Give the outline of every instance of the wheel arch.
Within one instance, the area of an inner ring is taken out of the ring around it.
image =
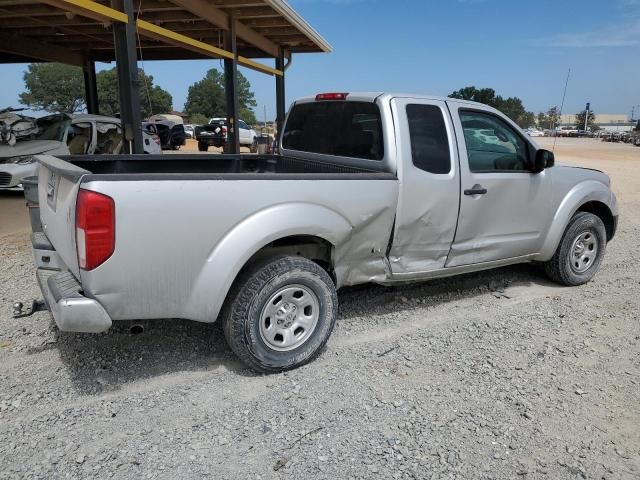
[[[602,202],[593,200],[582,204],[575,212],[586,212],[591,213],[599,217],[604,224],[607,236],[607,242],[611,240],[615,234],[616,226],[614,216],[609,206]]]
[[[618,214],[616,199],[614,195],[608,187],[602,183],[594,180],[589,180],[578,184],[568,192],[560,203],[545,237],[541,250],[535,260],[548,261],[554,254],[571,219],[579,210],[595,214],[601,218],[607,231],[607,241],[614,237],[616,225],[615,220]]]
[[[316,262],[329,272],[333,271],[333,253],[336,247],[347,239],[351,233],[352,227],[346,218],[329,208],[315,204],[301,203],[292,203],[273,206],[255,213],[237,224],[215,245],[194,282],[193,288],[184,310],[184,317],[205,322],[213,322],[217,317],[233,283],[244,268],[258,260],[272,255],[287,254],[302,256]]]

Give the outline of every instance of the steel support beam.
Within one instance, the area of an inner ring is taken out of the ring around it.
[[[140,154],[144,153],[144,148],[142,134],[142,120],[141,115],[136,45],[136,25],[133,4],[133,0],[111,0],[112,7],[124,12],[128,18],[128,23],[114,22],[113,29],[118,80],[120,108],[120,116],[123,128],[125,144],[129,153]]]
[[[86,60],[83,66],[83,70],[85,91],[85,99],[88,113],[93,114],[99,114],[99,103],[98,99],[95,63],[90,60]]]
[[[280,48],[278,56],[276,58],[276,69],[282,71],[282,75],[276,76],[276,114],[277,132],[280,136],[282,127],[284,123],[286,111],[285,94],[285,53],[284,49]]]
[[[238,120],[239,105],[237,92],[237,61],[238,57],[237,52],[236,29],[235,26],[236,22],[234,18],[230,16],[229,23],[229,29],[225,34],[225,48],[233,53],[233,58],[224,60],[225,87],[226,107],[226,114],[228,125],[228,141],[225,145],[225,153],[240,154],[239,134],[239,130],[237,126]]]

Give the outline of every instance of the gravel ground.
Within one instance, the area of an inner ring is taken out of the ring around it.
[[[533,478],[563,479],[640,478],[640,246],[640,149],[621,145],[608,145],[618,156],[601,151],[599,162],[582,153],[605,148],[596,142],[559,144],[559,157],[610,170],[622,209],[622,222],[616,240],[610,244],[602,270],[589,285],[566,289],[548,282],[536,266],[525,265],[399,288],[364,286],[340,291],[340,319],[326,352],[314,363],[287,374],[264,376],[251,373],[237,362],[223,341],[219,326],[166,320],[145,322],[145,333],[132,336],[128,321],[101,335],[60,334],[45,311],[21,320],[11,319],[11,302],[39,297],[26,233],[0,235],[0,478],[326,479]]]

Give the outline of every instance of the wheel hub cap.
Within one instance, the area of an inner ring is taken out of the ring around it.
[[[315,293],[307,287],[300,285],[290,285],[280,289],[273,294],[263,308],[260,317],[260,335],[265,344],[270,348],[277,351],[287,351],[292,350],[300,346],[308,340],[316,328],[319,317],[319,300]]]
[[[596,236],[592,232],[586,231],[577,236],[573,243],[571,251],[572,253],[570,263],[572,270],[577,273],[583,273],[589,269],[593,265],[598,253],[598,244]]]

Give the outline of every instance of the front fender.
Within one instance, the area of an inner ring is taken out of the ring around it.
[[[338,245],[348,240],[352,232],[352,226],[345,217],[331,209],[315,204],[299,202],[274,205],[254,213],[237,224],[214,246],[194,284],[192,292],[185,306],[183,317],[204,322],[211,322],[215,321],[231,286],[237,275],[250,258],[261,249],[275,240],[294,235],[310,235],[322,238],[333,245]]]
[[[549,260],[554,254],[570,220],[579,208],[583,205],[589,202],[596,201],[605,204],[611,211],[614,216],[618,216],[618,211],[616,198],[612,191],[603,183],[593,180],[588,180],[580,183],[573,187],[565,196],[562,200],[555,214],[542,246],[539,254],[535,260],[544,261]]]

